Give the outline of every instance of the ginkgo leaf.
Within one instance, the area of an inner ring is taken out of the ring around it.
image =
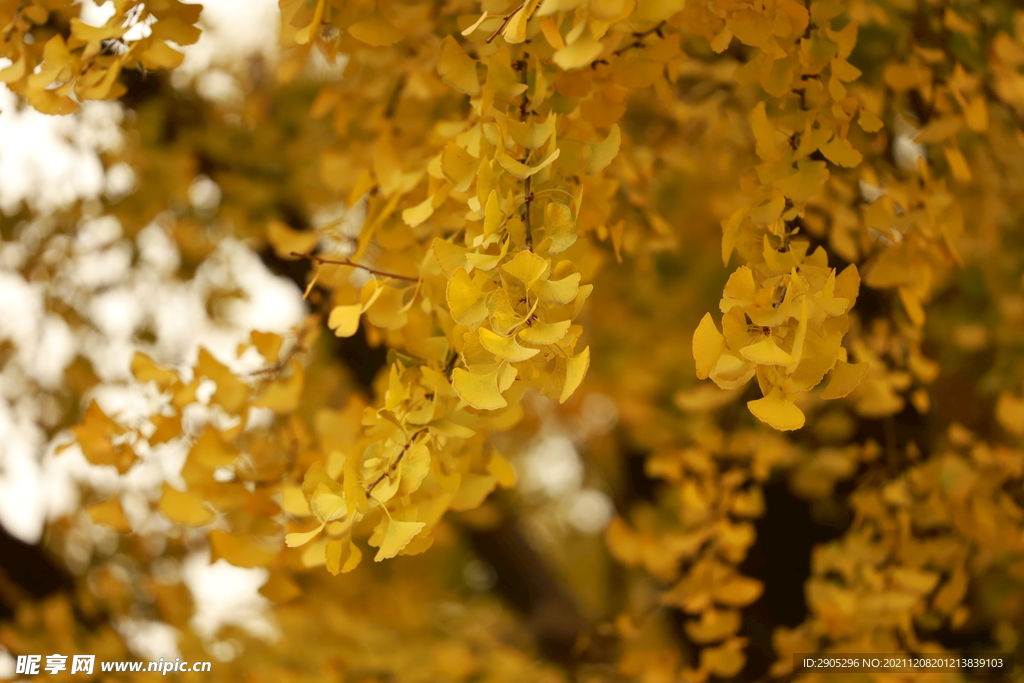
[[[287,366],[289,374],[284,375],[269,384],[257,400],[252,403],[253,407],[267,408],[280,415],[291,413],[297,409],[302,397],[302,391],[305,385],[305,370],[299,357],[292,357]]]
[[[567,320],[558,322],[546,324],[533,324],[532,326],[523,328],[519,333],[519,337],[524,341],[539,345],[552,344],[561,340],[565,335],[571,325],[571,321]]]
[[[459,397],[467,403],[475,408],[487,410],[493,410],[507,406],[507,402],[502,396],[498,386],[498,380],[499,368],[485,374],[477,373],[460,368],[453,370],[452,385]]]
[[[362,550],[347,538],[343,540],[327,542],[325,549],[325,563],[328,570],[333,575],[350,572],[358,566],[362,558]]]
[[[365,512],[367,505],[366,497],[362,482],[359,476],[357,459],[357,455],[349,455],[345,460],[343,467],[343,490],[346,502],[348,518],[355,518],[358,512]]]
[[[530,288],[538,297],[543,302],[555,304],[564,304],[575,298],[579,289],[579,282],[582,274],[574,273],[559,280],[542,279],[535,282]]]
[[[472,510],[478,508],[494,489],[497,483],[496,478],[489,474],[485,475],[473,473],[462,476],[461,484],[449,504],[450,509],[456,511]]]
[[[553,56],[553,60],[557,66],[564,70],[570,70],[590,65],[601,53],[603,49],[603,44],[588,32],[584,32],[582,36],[571,44],[555,52]]]
[[[588,370],[590,361],[590,350],[588,346],[580,353],[567,359],[566,364],[566,373],[565,382],[559,398],[559,403],[564,403],[576,390],[582,382]]]
[[[300,45],[308,44],[314,36],[314,31],[319,31],[324,10],[325,0],[317,0],[317,3],[312,20],[308,25],[298,31],[295,36],[295,42]]]
[[[401,466],[401,495],[409,495],[417,490],[429,472],[431,460],[429,447],[422,443],[416,443],[409,446],[402,459]]]
[[[702,319],[694,333],[692,345],[692,353],[696,363],[696,374],[699,379],[707,379],[718,361],[725,346],[725,340],[723,336],[718,330],[709,312]]]
[[[179,491],[165,482],[162,486],[162,493],[158,508],[171,521],[198,527],[206,524],[212,520],[214,516],[211,510],[207,508],[203,497],[198,491]]]
[[[448,282],[446,293],[446,299],[453,318],[456,322],[463,324],[472,324],[484,319],[489,312],[482,292],[478,284],[471,279],[465,269],[459,268]]]
[[[265,566],[271,562],[276,554],[258,546],[253,538],[246,536],[233,535],[213,528],[209,534],[212,560],[223,559],[236,566],[248,568]]]
[[[591,156],[587,166],[586,173],[592,175],[603,170],[608,166],[618,153],[621,143],[621,130],[617,124],[612,126],[611,130],[605,140],[599,143],[591,145]]]
[[[540,162],[534,166],[530,166],[514,159],[503,151],[498,151],[495,158],[504,169],[514,176],[520,179],[524,179],[532,176],[550,165],[560,157],[561,149],[556,149]]]
[[[556,50],[564,49],[565,43],[558,29],[558,23],[554,17],[544,16],[539,23],[542,33],[550,46]]]
[[[490,13],[484,12],[476,21],[461,32],[461,35],[465,36],[469,36],[479,28],[482,23],[491,17]]]
[[[319,234],[314,231],[302,231],[294,230],[281,221],[271,220],[267,225],[267,238],[277,255],[281,258],[288,260],[300,258],[292,255],[293,252],[300,253],[307,253],[315,248],[319,240]]]
[[[741,620],[739,612],[734,610],[725,610],[709,609],[704,611],[698,621],[688,621],[685,626],[686,633],[692,641],[699,643],[707,643],[721,640],[735,633],[740,628]]]
[[[503,337],[486,328],[481,327],[479,331],[479,338],[482,345],[489,351],[502,359],[514,362],[524,361],[537,355],[540,350],[524,347],[517,343],[514,337]]]
[[[445,177],[454,185],[456,190],[462,192],[466,191],[475,179],[480,160],[470,154],[462,147],[452,142],[448,142],[442,152],[441,159],[441,169]]]
[[[403,210],[402,214],[402,218],[405,223],[411,227],[417,227],[429,218],[434,213],[434,197],[432,194],[415,206]]]
[[[484,214],[483,237],[486,239],[498,231],[505,219],[505,214],[501,207],[501,201],[496,190],[492,190],[487,199],[484,208]]]
[[[879,131],[884,125],[883,121],[878,116],[866,109],[862,108],[858,120],[858,124],[865,132],[872,133]]]
[[[306,544],[318,535],[323,529],[325,525],[322,521],[321,524],[313,530],[305,532],[296,532],[287,534],[285,540],[286,546],[290,548],[298,547]]]
[[[87,508],[87,512],[94,523],[105,525],[110,527],[120,533],[127,533],[131,532],[131,527],[126,518],[121,504],[119,498],[112,498],[103,502],[92,505]]]
[[[560,253],[574,244],[577,239],[576,225],[571,212],[567,205],[551,202],[545,207],[544,218],[544,223],[551,241],[548,249],[549,253]]]
[[[516,143],[529,150],[540,148],[549,140],[554,133],[557,121],[557,114],[553,112],[542,122],[530,120],[522,122],[509,119],[507,123],[509,134]]]
[[[454,37],[447,35],[442,42],[438,70],[441,77],[447,84],[459,91],[472,96],[479,94],[480,90],[480,85],[476,70],[477,62],[469,57],[458,43]]]
[[[843,138],[836,136],[829,142],[821,146],[820,150],[825,157],[830,161],[841,166],[848,167],[856,166],[861,163],[863,156],[859,151],[855,150],[849,142]]]
[[[374,559],[376,563],[395,556],[426,526],[423,522],[400,521],[388,519],[384,538]]]
[[[761,101],[757,103],[751,113],[751,123],[756,142],[756,150],[759,157],[766,161],[774,161],[780,158],[780,146],[776,137],[776,130],[768,120],[765,102]]]
[[[828,181],[829,175],[826,162],[813,160],[802,160],[797,163],[797,172],[775,182],[776,186],[788,197],[796,201],[807,201],[819,193],[823,185]]]
[[[451,278],[457,269],[466,267],[466,256],[468,251],[465,247],[461,247],[441,238],[435,238],[432,243],[432,248],[436,260],[447,277]]]
[[[850,394],[860,383],[867,373],[870,366],[867,362],[852,364],[842,360],[837,360],[832,372],[829,383],[821,394],[821,398],[826,400],[842,398]]]
[[[727,390],[734,390],[743,386],[754,376],[757,367],[755,363],[742,359],[731,353],[722,352],[709,375],[712,380],[719,388]]]
[[[720,311],[725,313],[734,306],[744,306],[753,302],[756,291],[756,287],[751,269],[746,266],[740,266],[730,277],[724,289],[724,296],[720,302]]]
[[[541,257],[529,251],[520,251],[513,260],[502,266],[502,270],[523,283],[529,286],[546,274],[549,268],[549,263]]]
[[[310,511],[322,522],[334,521],[347,515],[347,507],[345,496],[335,492],[332,488],[321,482],[310,500]]]
[[[397,28],[378,13],[374,13],[370,18],[356,22],[350,25],[348,30],[350,35],[360,41],[372,46],[389,46],[401,40],[404,36],[402,31]]]
[[[177,373],[162,367],[153,361],[153,359],[141,352],[136,352],[131,363],[131,371],[133,376],[140,382],[154,381],[160,389],[165,389],[178,381],[178,377]]]
[[[779,347],[770,336],[758,342],[740,349],[740,354],[745,358],[760,365],[775,365],[788,366],[793,363],[793,357]]]
[[[752,414],[760,420],[781,431],[789,431],[798,429],[804,425],[805,419],[804,413],[787,397],[779,387],[774,387],[768,395],[760,399],[749,401],[747,405]]]

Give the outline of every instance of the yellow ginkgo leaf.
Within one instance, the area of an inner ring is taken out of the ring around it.
[[[423,443],[419,442],[408,447],[401,461],[401,478],[400,495],[409,495],[417,490],[429,472],[431,460],[429,448]]]
[[[730,277],[724,289],[724,296],[720,302],[720,310],[724,313],[734,306],[744,306],[753,302],[756,291],[756,286],[751,269],[745,266],[740,266]]]
[[[860,383],[869,369],[869,362],[852,364],[842,360],[837,360],[834,367],[828,384],[821,394],[821,398],[826,400],[842,398],[850,394]]]
[[[434,196],[431,195],[416,205],[402,211],[402,218],[405,223],[411,227],[417,227],[429,218],[434,213]]]
[[[215,517],[205,504],[203,496],[198,491],[179,491],[165,482],[162,487],[162,493],[159,505],[159,511],[172,521],[190,526],[201,526],[211,521]]]
[[[755,375],[757,364],[740,358],[732,353],[724,352],[719,357],[709,375],[712,380],[719,388],[727,390],[734,390],[743,386]]]
[[[131,371],[133,376],[140,382],[147,382],[151,381],[155,382],[160,389],[165,389],[178,381],[178,375],[174,371],[164,368],[156,363],[152,358],[141,352],[136,352],[131,363]]]
[[[480,90],[480,85],[476,70],[477,62],[468,56],[452,35],[446,35],[442,42],[438,66],[438,70],[441,77],[447,84],[459,91],[472,96],[479,94]]]
[[[787,196],[795,201],[807,201],[819,193],[829,177],[826,161],[808,160],[797,161],[797,172],[777,181],[775,186]]]
[[[353,336],[358,329],[359,320],[363,310],[362,304],[354,304],[337,306],[333,308],[328,319],[328,327],[334,331],[337,337],[347,338]]]
[[[574,393],[581,383],[585,376],[589,367],[590,357],[589,345],[581,353],[569,358],[566,362],[566,371],[565,382],[558,402],[563,403]]]
[[[362,551],[347,537],[345,540],[327,542],[325,549],[325,560],[326,568],[334,575],[351,571],[357,567],[362,558]]]
[[[476,178],[477,170],[480,160],[474,157],[462,147],[452,142],[448,142],[441,154],[441,170],[445,177],[454,185],[456,190],[462,192],[466,191]]]
[[[513,158],[504,152],[499,150],[495,157],[501,166],[511,174],[520,179],[524,179],[532,176],[547,167],[559,158],[561,149],[554,149],[556,150],[535,166],[530,166]]]
[[[699,621],[690,621],[685,624],[685,632],[693,642],[704,643],[719,641],[735,633],[741,625],[741,617],[739,612],[734,610],[727,610],[709,609],[702,612]]]
[[[556,65],[564,70],[570,70],[590,65],[601,53],[603,49],[602,43],[591,35],[588,30],[573,43],[555,52],[553,58]]]
[[[474,408],[492,410],[505,407],[508,403],[502,396],[498,384],[500,367],[484,374],[459,368],[453,370],[452,385],[459,397]]]
[[[740,349],[740,354],[745,358],[760,365],[775,365],[788,366],[793,363],[793,357],[779,347],[770,336],[758,342]]]
[[[488,12],[484,12],[476,21],[461,32],[461,35],[465,36],[469,36],[478,29],[483,22],[492,17]]]
[[[118,498],[112,498],[103,502],[92,505],[87,508],[88,514],[94,523],[105,525],[110,527],[120,533],[127,533],[131,531],[131,527],[128,522],[124,514],[122,506]]]
[[[486,328],[481,327],[479,331],[479,339],[484,348],[502,359],[514,362],[524,361],[538,354],[540,350],[524,347],[517,343],[514,337],[503,337]]]
[[[443,271],[448,278],[452,277],[457,269],[461,268],[465,268],[467,249],[440,238],[435,238],[432,243],[432,249],[435,258]]]
[[[212,560],[223,559],[236,566],[248,568],[266,566],[275,558],[276,554],[260,547],[252,537],[235,535],[215,529],[210,531],[209,536]]]
[[[523,328],[519,333],[519,337],[523,340],[530,343],[540,345],[551,344],[560,341],[565,335],[571,325],[571,321],[566,320],[558,322],[545,324],[535,324],[530,327]]]
[[[710,313],[706,313],[694,333],[692,345],[692,353],[696,363],[696,374],[699,379],[707,379],[717,363],[725,346],[725,340],[723,336],[718,330]]]
[[[535,282],[530,288],[535,293],[541,301],[558,305],[566,303],[574,299],[579,289],[579,282],[582,274],[574,273],[559,280],[553,280],[543,279]]]
[[[612,126],[611,130],[605,140],[599,143],[591,145],[591,156],[585,172],[589,175],[595,174],[603,170],[608,166],[618,153],[621,143],[621,132],[620,128],[617,124]]]
[[[305,532],[296,532],[287,534],[285,540],[286,546],[290,548],[298,547],[306,544],[319,534],[323,529],[325,525],[322,521],[319,526],[312,530]]]
[[[370,18],[353,23],[348,30],[350,35],[365,44],[376,47],[389,46],[401,40],[404,36],[402,32],[378,13],[374,13]]]
[[[508,131],[514,141],[526,149],[537,149],[544,145],[554,132],[558,114],[551,113],[545,121],[539,123],[531,120],[522,123],[511,118],[507,121]]]
[[[314,493],[310,502],[310,508],[313,514],[322,522],[334,521],[343,517],[347,514],[347,507],[345,496],[336,492],[326,484],[321,482]]]
[[[365,513],[367,506],[367,501],[364,488],[358,472],[360,460],[360,456],[351,454],[346,457],[343,467],[343,490],[346,503],[348,518],[355,518],[358,513]]]
[[[821,146],[820,150],[825,157],[830,161],[840,166],[849,167],[857,166],[863,159],[863,155],[853,147],[848,141],[843,138],[836,136],[829,142]]]
[[[484,207],[484,214],[483,237],[485,240],[492,235],[496,233],[503,223],[505,218],[505,214],[501,207],[501,201],[496,190],[491,190]]]
[[[425,522],[398,521],[390,518],[386,521],[387,526],[383,540],[374,559],[375,563],[393,557],[399,552],[425,527]]]
[[[303,253],[310,252],[317,244],[320,236],[314,231],[300,231],[294,230],[279,220],[271,220],[267,226],[267,239],[279,257],[287,260],[299,258],[291,255],[292,252]]]
[[[325,0],[318,0],[311,23],[299,30],[295,35],[295,42],[300,45],[308,44],[314,37],[314,31],[319,31],[324,10]]]
[[[577,239],[577,229],[570,210],[567,205],[551,202],[545,207],[544,218],[544,224],[551,242],[548,249],[549,253],[559,253],[571,246]]]
[[[751,113],[751,123],[756,143],[756,152],[763,161],[774,161],[780,158],[781,149],[776,135],[777,131],[768,120],[765,102],[761,101],[757,103]]]
[[[529,251],[520,251],[512,261],[502,266],[502,270],[509,274],[528,286],[532,284],[548,272],[549,263],[543,258]]]
[[[781,431],[789,431],[798,429],[804,425],[805,419],[804,413],[787,397],[779,387],[775,387],[768,395],[760,399],[749,401],[747,405],[752,414],[760,420]]]
[[[459,268],[448,282],[446,293],[447,302],[453,319],[457,322],[463,324],[472,324],[484,319],[488,314],[488,309],[479,284],[470,278],[465,269]]]

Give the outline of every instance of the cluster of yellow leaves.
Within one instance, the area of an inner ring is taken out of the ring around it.
[[[777,631],[775,641],[779,659],[772,672],[780,675],[791,671],[794,652],[886,652],[945,653],[940,643],[920,640],[919,633],[962,626],[971,614],[965,602],[969,584],[988,576],[987,584],[976,583],[985,595],[980,605],[989,612],[981,618],[999,620],[1009,616],[1006,606],[1020,600],[1021,588],[1019,559],[1023,551],[1024,511],[1014,493],[1024,473],[1024,451],[985,443],[956,423],[948,429],[948,451],[918,463],[882,486],[864,485],[851,497],[855,518],[844,538],[815,549],[807,592],[812,617],[797,629]]]
[[[741,624],[740,609],[756,601],[763,593],[762,581],[741,575],[737,570],[755,539],[753,520],[765,513],[762,486],[775,466],[791,462],[795,453],[780,438],[758,439],[749,431],[729,435],[710,428],[699,434],[693,447],[655,452],[644,463],[648,475],[667,481],[672,487],[670,513],[644,507],[634,510],[632,527],[619,517],[613,520],[606,533],[611,554],[626,566],[639,566],[662,581],[674,585],[661,596],[661,604],[674,606],[692,618],[684,624],[688,639],[702,647],[697,665],[680,672],[670,671],[670,678],[702,683],[712,676],[728,678],[740,673],[746,661],[744,650],[747,640],[737,635]]]
[[[724,51],[733,37],[760,50],[737,74],[739,81],[758,82],[773,99],[756,104],[750,118],[760,165],[743,180],[747,204],[723,223],[722,257],[726,265],[735,250],[747,264],[732,274],[721,303],[723,335],[708,314],[694,334],[693,350],[699,378],[711,377],[721,388],[737,389],[756,375],[764,398],[747,403],[753,415],[779,430],[801,428],[806,418],[793,399],[816,386],[830,370],[832,376],[823,398],[838,398],[850,393],[867,371],[866,364],[849,364],[841,344],[861,281],[855,265],[838,274],[828,268],[826,252],[819,248],[807,256],[809,243],[792,237],[798,233],[810,203],[822,196],[830,176],[826,161],[841,167],[855,167],[863,158],[847,138],[856,115],[862,129],[876,132],[882,123],[847,92],[845,83],[856,80],[861,73],[847,61],[856,43],[857,23],[849,22],[836,31],[831,22],[844,11],[841,3],[815,2],[806,7],[790,0],[746,6],[712,2],[690,8],[693,22],[711,39],[714,50]]]
[[[592,231],[621,247],[622,224],[609,229],[610,203],[619,185],[605,175],[623,144],[619,124],[628,90],[654,86],[668,101],[680,39],[665,32],[682,3],[526,3],[499,16],[488,11],[476,21],[461,15],[462,37],[440,34],[411,7],[365,4],[358,9],[325,0],[282,4],[282,44],[292,49],[278,76],[292,79],[314,45],[330,58],[345,52],[354,81],[347,92],[365,100],[375,113],[360,123],[350,117],[354,105],[334,86],[324,87],[312,108],[318,117],[332,111],[339,142],[322,156],[322,177],[353,205],[366,203],[367,216],[347,258],[324,260],[314,277],[316,284],[331,291],[332,305],[326,322],[338,337],[352,337],[363,327],[368,339],[394,350],[386,385],[362,419],[363,437],[327,454],[323,471],[310,469],[293,513],[315,518],[315,526],[289,535],[288,545],[302,546],[305,564],[324,561],[333,572],[350,570],[359,561],[351,547],[351,526],[372,512],[378,523],[369,544],[379,548],[375,560],[425,550],[444,510],[475,507],[497,483],[509,485],[512,475],[503,459],[486,448],[489,431],[511,428],[523,415],[519,400],[528,388],[563,403],[579,388],[590,364],[590,347],[577,348],[583,329],[576,321],[593,287],[583,283],[585,246],[577,237]],[[301,251],[305,235],[272,222],[268,234],[278,251]],[[423,119],[423,106],[402,107],[406,98],[425,100],[455,118]],[[374,130],[373,142],[366,144],[364,127]],[[628,53],[644,50],[642,61]]]
[[[181,65],[183,54],[167,44],[188,45],[198,41],[200,30],[196,26],[202,6],[172,0],[142,1],[138,0],[116,0],[114,13],[103,26],[95,27],[84,23],[77,17],[80,6],[68,0],[35,0],[16,3],[5,3],[5,10],[0,10],[0,24],[4,25],[0,56],[11,60],[11,65],[0,71],[0,80],[40,111],[51,114],[67,114],[77,110],[81,101],[114,99],[124,94],[125,88],[117,79],[124,68],[146,70],[171,69]],[[139,23],[152,25],[149,34],[137,40],[126,41],[124,37],[132,27]],[[68,34],[53,30],[54,26],[69,26]]]
[[[251,345],[270,363],[269,372],[243,380],[203,348],[191,373],[182,373],[163,367],[141,352],[136,353],[130,368],[136,381],[154,386],[164,399],[162,407],[148,419],[148,425],[129,428],[106,416],[96,402],[91,403],[80,425],[74,428],[76,440],[87,460],[95,465],[112,465],[125,475],[137,460],[136,449],[148,450],[176,439],[191,444],[181,474],[186,491],[164,482],[155,508],[172,522],[201,528],[218,519],[231,521],[233,536],[221,529],[209,530],[215,554],[241,566],[256,566],[268,563],[279,545],[280,525],[271,518],[280,510],[271,497],[291,466],[291,462],[304,437],[305,430],[295,418],[268,432],[247,429],[251,408],[265,408],[280,416],[295,412],[304,386],[304,369],[295,354],[283,357],[281,336],[253,331],[251,344],[241,346],[239,354]],[[203,383],[210,381],[216,384],[208,405],[234,424],[223,431],[209,423],[196,434],[187,432],[182,420],[185,410],[198,402],[197,393]],[[131,530],[116,498],[88,508],[93,520],[123,533]],[[232,471],[231,482],[215,476],[217,471]]]
[[[850,364],[841,342],[848,325],[847,313],[855,301],[859,284],[858,270],[852,265],[837,276],[827,265],[826,253],[820,248],[806,257],[807,242],[792,241],[785,252],[772,248],[768,235],[763,235],[763,262],[751,267],[741,266],[728,280],[720,306],[723,313],[723,334],[718,330],[709,313],[704,317],[694,334],[693,351],[699,379],[712,378],[722,389],[735,389],[744,385],[756,374],[764,398],[748,402],[749,410],[761,420],[780,430],[793,430],[804,426],[804,413],[793,402],[793,397],[816,387],[831,370],[831,380],[821,396],[827,399],[840,398],[850,393],[868,370],[867,364]]]

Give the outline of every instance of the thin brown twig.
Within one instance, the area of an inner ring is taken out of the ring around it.
[[[615,56],[620,56],[631,49],[638,48],[643,48],[647,46],[642,41],[648,36],[657,33],[660,37],[664,37],[663,29],[667,22],[663,20],[653,28],[646,31],[633,33],[634,41],[626,46],[611,53]]]
[[[501,25],[484,41],[489,44],[503,31],[514,16],[525,7],[525,1],[504,17]]]
[[[366,496],[370,499],[372,492],[377,485],[392,474],[397,468],[408,451],[418,437],[427,431],[425,427],[416,432],[403,447],[395,459],[384,473],[382,473],[379,477],[369,484],[366,490]]]
[[[414,282],[418,282],[420,278],[396,274],[376,269],[360,264],[355,263],[348,259],[340,260],[329,259],[317,255],[292,251],[290,255],[304,258],[315,261],[322,264],[349,266],[361,269],[379,276],[386,277]]]

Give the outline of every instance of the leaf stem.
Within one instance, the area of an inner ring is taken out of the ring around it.
[[[489,44],[503,31],[514,16],[525,7],[525,1],[504,17],[502,24],[484,41]]]
[[[292,251],[291,255],[308,259],[321,264],[326,264],[348,266],[364,270],[376,275],[413,282],[419,282],[419,278],[392,273],[376,269],[360,264],[355,263],[348,259],[338,260],[325,258],[317,255]]]

